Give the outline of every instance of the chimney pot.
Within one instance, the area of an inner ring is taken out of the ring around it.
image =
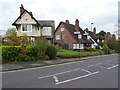
[[[66,23],[69,24],[69,20],[66,20]]]
[[[79,29],[79,21],[80,20],[76,19],[75,24],[75,30],[78,31]]]
[[[20,14],[24,11],[24,7],[22,3],[20,9]]]
[[[33,16],[32,12],[31,11],[29,12],[31,16]]]

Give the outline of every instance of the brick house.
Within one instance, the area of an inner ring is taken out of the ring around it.
[[[90,47],[93,48],[93,44],[94,44],[93,40],[92,40],[87,32],[82,30],[79,26],[79,20],[77,19],[76,18],[75,25],[69,23],[69,20],[66,20],[66,22],[62,22],[62,20],[57,27],[54,33],[54,40],[55,44],[59,45],[60,46],[64,49],[68,49],[75,50],[81,49],[82,50],[89,47],[90,49]]]
[[[94,26],[93,31],[93,32],[88,30],[86,27],[85,31],[88,33],[89,33],[90,36],[94,43],[94,49],[96,46],[100,46],[98,47],[102,48],[105,38],[105,36],[101,36],[97,34],[96,33],[96,28]]]
[[[22,4],[21,5],[20,10],[20,14],[17,19],[16,19],[12,25],[16,26],[17,32],[17,36],[21,36],[26,35],[28,36],[30,41],[34,41],[35,39],[35,37],[44,37],[47,41],[48,39],[48,42],[52,43],[53,41],[53,33],[55,29],[55,27],[54,20],[39,20],[35,19],[32,13],[33,12],[30,12],[25,9],[24,8]]]

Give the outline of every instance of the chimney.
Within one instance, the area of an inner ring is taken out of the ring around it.
[[[94,26],[93,31],[93,33],[96,34],[96,28]]]
[[[20,15],[24,10],[24,8],[22,4],[21,5],[20,10]]]
[[[75,24],[75,30],[78,31],[79,29],[79,21],[80,20],[76,19]]]
[[[29,12],[31,16],[33,16],[32,12],[31,11]]]
[[[69,24],[69,20],[66,20],[66,23]]]

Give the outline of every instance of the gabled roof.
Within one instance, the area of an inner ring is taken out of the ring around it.
[[[75,30],[75,25],[66,23],[64,22],[60,22],[57,28],[56,27],[56,31],[62,23],[65,27],[67,29],[77,42],[82,43],[89,43],[90,44],[95,43],[91,40],[89,40],[83,35],[84,33],[84,32],[79,26],[79,30],[82,36],[82,38],[80,39],[78,39],[78,35],[77,35],[73,33],[77,30]],[[56,32],[55,30],[54,34]]]
[[[94,32],[88,31],[87,31],[94,41],[100,46],[104,45],[102,44],[104,43],[100,41],[99,43],[95,40],[99,39],[103,39],[104,41],[105,37],[92,33]]]
[[[52,29],[55,30],[55,25],[54,20],[37,20],[38,22],[41,26],[42,27],[46,26],[54,28]]]
[[[16,22],[19,18],[20,19],[24,12],[26,12],[30,15],[32,19],[34,19],[37,24],[38,25],[39,25],[38,21],[33,17],[34,16],[29,13],[31,12],[28,12],[25,8],[24,10],[20,15],[15,21],[12,25],[16,26]]]

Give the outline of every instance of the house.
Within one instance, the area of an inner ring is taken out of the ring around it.
[[[69,23],[69,20],[66,20],[66,22],[62,22],[62,20],[57,27],[54,33],[54,43],[60,46],[64,49],[78,50],[79,49],[84,50],[86,48],[90,47],[92,48],[94,43],[93,41],[90,37],[88,33],[82,30],[79,25],[79,20],[77,19],[76,18],[75,25]]]
[[[105,38],[105,36],[101,36],[97,34],[96,33],[96,28],[94,26],[93,31],[93,32],[88,30],[88,28],[87,28],[83,31],[87,31],[85,32],[89,33],[90,37],[93,41],[94,42],[93,47],[94,48],[96,48],[98,45],[101,49],[102,48]]]
[[[30,12],[23,8],[25,7],[21,4],[20,10],[20,14],[18,18],[16,19],[12,25],[16,26],[17,30],[17,36],[20,36],[27,35],[31,41],[32,41],[36,40],[33,38],[38,37],[43,37],[47,39],[45,40],[49,40],[47,41],[51,43],[52,41],[53,43],[53,33],[55,29],[55,27],[54,20],[39,20],[35,19],[32,13],[33,12]]]

